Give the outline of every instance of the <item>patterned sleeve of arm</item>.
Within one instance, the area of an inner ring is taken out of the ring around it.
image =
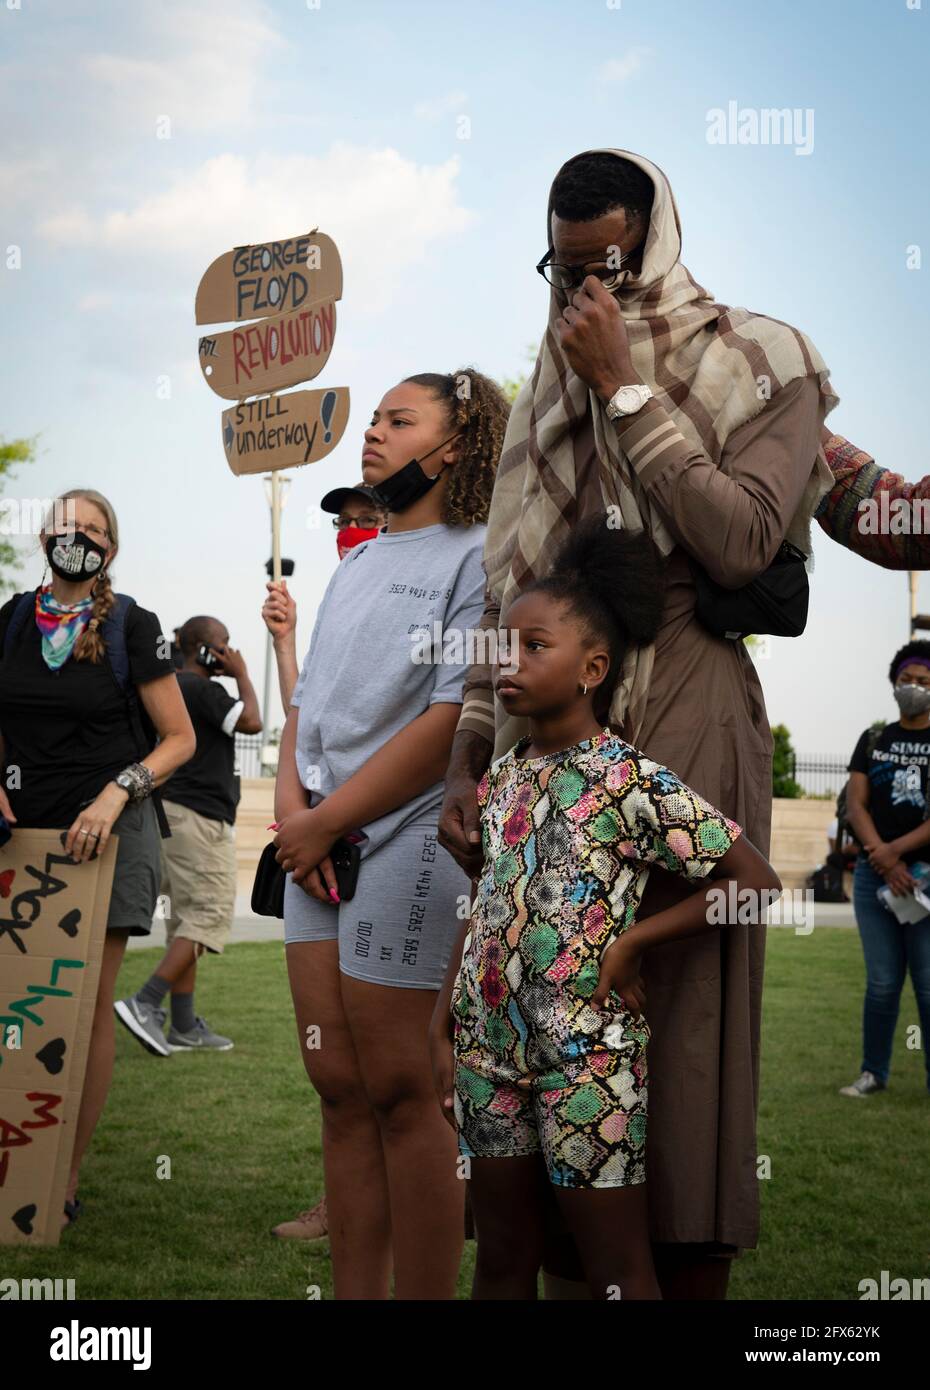
[[[645,863],[656,863],[668,870],[694,881],[705,877],[741,834],[742,828],[685,783],[672,770],[645,757],[623,765],[618,771],[623,778],[615,792],[617,809],[622,819],[622,832],[629,836],[620,846],[621,853]]]
[[[730,589],[750,582],[771,564],[783,540],[809,480],[819,450],[823,408],[818,383],[812,378],[799,378],[782,387],[759,414],[736,430],[727,441],[718,465],[681,433],[671,415],[653,398],[637,413],[616,423],[617,436],[624,453],[679,544],[703,566],[714,581]]]
[[[491,661],[476,660],[470,667],[463,686],[462,699],[462,711],[456,727],[456,732],[465,731],[474,732],[493,744],[495,736],[494,700]],[[478,657],[491,655],[490,643],[495,640],[500,615],[500,607],[488,589],[485,593],[485,607],[479,625],[479,631],[489,634],[484,639],[484,651],[478,653]],[[490,635],[492,631],[495,635],[493,639]]]
[[[878,465],[872,456],[841,436],[831,434],[825,428],[823,442],[825,455],[834,475],[835,486],[823,499],[815,515],[822,529],[832,539],[868,561],[891,570],[921,570],[930,567],[930,474],[911,484],[902,476]],[[926,517],[915,518],[916,502]]]

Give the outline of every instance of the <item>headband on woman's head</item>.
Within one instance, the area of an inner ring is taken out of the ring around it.
[[[922,656],[910,656],[904,658],[899,664],[895,671],[894,676],[895,682],[900,673],[906,666],[916,664],[921,665],[930,669],[930,659]]]

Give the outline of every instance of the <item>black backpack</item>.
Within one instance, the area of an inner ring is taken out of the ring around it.
[[[850,900],[843,887],[843,856],[834,851],[828,855],[825,863],[817,867],[806,879],[806,888],[812,892],[814,902],[846,903]]]

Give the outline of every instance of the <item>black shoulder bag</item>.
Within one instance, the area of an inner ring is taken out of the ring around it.
[[[786,540],[781,545],[771,565],[748,584],[735,589],[727,589],[713,581],[702,566],[689,555],[688,559],[696,589],[695,614],[704,627],[718,638],[735,641],[750,635],[771,635],[794,637],[801,635],[806,627],[809,602],[809,585],[805,562],[807,558],[799,548]]]

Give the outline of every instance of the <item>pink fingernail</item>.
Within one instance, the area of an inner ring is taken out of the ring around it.
[[[336,889],[330,888],[329,893],[331,897],[336,903],[340,903],[340,899]]]
[[[279,823],[274,822],[265,829],[276,831],[279,829]]]

